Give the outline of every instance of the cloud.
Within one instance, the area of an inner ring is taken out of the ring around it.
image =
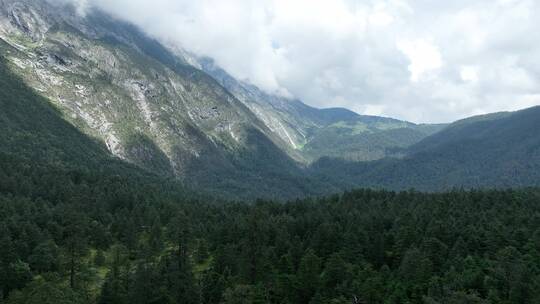
[[[87,11],[90,7],[90,1],[93,1],[91,0],[45,0],[53,4],[60,5],[72,5],[75,7],[76,13],[77,13],[82,16],[86,15]]]
[[[462,66],[460,69],[460,74],[461,78],[463,81],[475,83],[479,80],[479,75],[478,68],[474,66]]]
[[[424,74],[441,68],[443,63],[441,57],[441,55],[437,47],[423,39],[419,39],[414,41],[404,41],[398,42],[398,49],[404,53],[408,58],[410,62],[408,68],[411,74],[411,82],[418,82]]]
[[[117,17],[134,23],[151,35],[166,43],[176,45],[201,55],[209,56],[237,78],[249,81],[268,91],[296,96],[309,104],[320,107],[344,106],[360,113],[385,115],[418,122],[446,122],[476,114],[504,110],[512,110],[540,103],[540,40],[535,34],[540,26],[540,2],[535,0],[478,0],[432,1],[404,0],[114,0],[49,0],[75,2],[82,13],[91,6],[100,8]]]

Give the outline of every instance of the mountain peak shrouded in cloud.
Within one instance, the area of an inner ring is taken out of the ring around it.
[[[299,98],[311,105],[321,107],[346,107],[360,113],[390,116],[417,122],[446,122],[472,115],[505,110],[513,110],[540,104],[540,40],[533,37],[540,23],[536,16],[540,11],[540,2],[533,0],[490,0],[438,2],[396,0],[374,1],[332,0],[199,0],[48,0],[59,3],[74,3],[81,14],[91,7],[100,8],[114,16],[131,22],[166,44],[181,47],[196,54],[213,58],[218,64],[237,78],[254,84],[269,92]]]

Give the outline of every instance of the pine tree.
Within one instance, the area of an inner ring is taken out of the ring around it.
[[[321,276],[321,259],[315,255],[314,251],[310,250],[302,257],[300,263],[299,268],[296,275],[295,284],[297,294],[298,298],[298,303],[303,303],[308,304],[312,298],[316,294],[319,289],[321,281],[320,274]]]
[[[196,303],[199,298],[197,294],[195,280],[191,262],[189,258],[189,246],[191,239],[191,226],[186,215],[180,212],[176,217],[171,220],[168,229],[170,233],[171,240],[175,245],[175,249],[164,261],[164,270],[169,285],[168,287],[173,297],[177,303],[183,303],[187,304]]]

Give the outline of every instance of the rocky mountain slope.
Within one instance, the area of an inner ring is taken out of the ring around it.
[[[56,7],[44,1],[26,1],[5,0],[0,3],[0,37],[2,41],[1,52],[7,59],[12,70],[30,86],[47,98],[63,113],[66,119],[88,134],[103,141],[113,154],[154,172],[177,177],[190,186],[247,193],[254,187],[268,193],[275,193],[275,186],[285,187],[285,181],[291,194],[300,196],[305,190],[294,186],[296,180],[306,180],[304,173],[286,151],[288,146],[241,102],[205,73],[191,66],[133,27],[95,11],[83,17],[67,7]]]
[[[192,199],[209,199],[200,192],[195,193],[182,187],[177,180],[152,173],[121,160],[110,153],[104,143],[87,136],[62,117],[62,112],[52,106],[48,100],[26,85],[22,79],[11,71],[5,58],[0,56],[0,138],[0,192],[9,197],[19,197],[23,195],[30,199],[34,199],[38,205],[44,201],[59,203],[73,203],[67,197],[74,193],[79,198],[88,195],[92,200],[83,199],[79,202],[93,209],[108,201],[114,200],[131,204],[138,200],[137,196],[141,193],[148,194],[152,188],[159,189],[163,196],[176,201]],[[105,187],[96,187],[97,183]]]

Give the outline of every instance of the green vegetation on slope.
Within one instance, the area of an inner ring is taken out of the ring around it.
[[[540,128],[540,106],[516,112],[493,116],[489,119],[473,119],[455,124],[411,147],[407,156],[402,159],[387,159],[373,162],[355,163],[325,158],[314,164],[310,169],[314,175],[320,178],[329,177],[335,185],[340,185],[346,189],[360,186],[401,190],[412,188],[428,191],[448,190],[455,187],[474,188],[502,188],[532,186],[540,186],[540,137],[537,132]]]
[[[350,161],[368,161],[380,159],[391,156],[395,153],[400,151],[424,139],[429,133],[418,130],[416,125],[408,125],[402,122],[395,123],[389,122],[384,122],[373,124],[366,124],[361,120],[348,122],[341,121],[324,128],[316,130],[309,142],[301,150],[313,160],[317,160],[323,157],[329,157],[343,159]]]

